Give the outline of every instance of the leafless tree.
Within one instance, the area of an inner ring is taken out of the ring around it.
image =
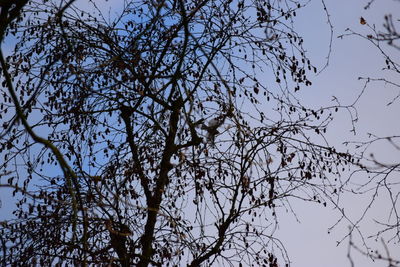
[[[370,237],[376,240],[382,240],[383,249],[375,250],[361,248],[349,239],[349,259],[351,248],[375,260],[381,261],[385,261],[391,266],[399,266],[400,263],[396,254],[390,253],[386,243],[397,244],[400,242],[400,187],[399,179],[400,169],[400,161],[395,159],[391,163],[387,163],[379,157],[375,156],[371,148],[373,145],[390,145],[396,150],[400,152],[400,135],[384,136],[378,136],[373,133],[369,133],[370,139],[358,142],[347,142],[348,145],[354,148],[363,160],[363,171],[366,171],[367,181],[356,193],[360,193],[368,191],[373,192],[370,203],[367,206],[363,214],[365,215],[371,207],[374,202],[384,196],[388,196],[389,201],[387,217],[375,220],[378,227],[378,231]],[[364,39],[375,48],[382,55],[384,66],[379,73],[380,77],[359,77],[364,83],[362,90],[354,105],[359,101],[369,88],[372,83],[376,86],[382,85],[398,92],[392,100],[387,103],[387,106],[398,104],[400,93],[400,84],[398,78],[400,78],[400,64],[398,57],[400,50],[400,45],[399,18],[395,17],[399,14],[394,13],[385,15],[382,26],[378,26],[370,22],[368,18],[360,17],[360,23],[370,31],[366,34],[362,34],[348,28],[346,34],[339,36],[340,38],[354,36]],[[373,1],[369,1],[364,8],[374,10],[375,6],[384,3],[380,3]]]
[[[1,54],[3,88],[0,115],[3,127],[0,146],[3,162],[0,167],[7,173],[0,178],[3,186],[10,187],[21,196],[16,203],[15,218],[1,223],[2,259],[4,264],[41,265],[68,264],[84,265],[97,264],[150,266],[201,265],[277,266],[278,257],[289,264],[283,244],[274,237],[279,209],[291,210],[290,201],[303,200],[327,205],[327,201],[335,203],[341,192],[340,172],[358,161],[351,154],[336,151],[324,138],[324,134],[337,106],[314,109],[304,107],[296,96],[298,89],[312,84],[307,75],[317,71],[308,58],[303,46],[303,39],[294,31],[293,18],[304,3],[295,1],[145,0],[124,0],[120,9],[113,5],[109,13],[99,1],[87,1],[89,9],[70,1],[35,0],[26,3],[15,17],[4,15],[8,20],[3,26],[7,42],[16,42],[13,52],[6,57]]]

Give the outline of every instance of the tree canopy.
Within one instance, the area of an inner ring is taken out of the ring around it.
[[[310,75],[318,71],[308,58],[303,39],[295,30],[295,15],[307,1],[238,0],[127,0],[111,4],[106,1],[40,0],[12,2],[0,1],[0,38],[16,44],[9,55],[0,54],[2,77],[0,116],[3,129],[0,133],[1,186],[13,188],[14,195],[19,194],[15,218],[2,223],[0,228],[1,254],[3,264],[47,265],[64,264],[89,265],[106,264],[124,266],[231,266],[278,266],[278,258],[290,264],[283,245],[275,236],[278,209],[291,210],[291,202],[301,200],[333,205],[340,210],[338,199],[349,183],[340,174],[351,167],[366,169],[360,162],[362,156],[336,150],[323,136],[340,105],[310,109],[296,95],[311,83]]]

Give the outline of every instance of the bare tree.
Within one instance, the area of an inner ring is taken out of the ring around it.
[[[0,167],[8,173],[1,177],[2,185],[13,188],[15,194],[22,194],[17,203],[16,218],[1,223],[2,259],[5,264],[106,264],[126,266],[171,266],[186,264],[190,266],[237,265],[277,266],[278,257],[289,264],[284,247],[274,236],[278,209],[291,209],[290,201],[299,200],[318,202],[326,206],[328,200],[335,204],[343,184],[338,173],[357,161],[351,154],[338,152],[326,142],[323,136],[335,110],[335,106],[313,110],[302,105],[295,93],[302,87],[312,85],[307,75],[318,70],[309,62],[303,46],[303,39],[294,31],[293,18],[303,3],[297,1],[141,0],[124,0],[120,12],[113,8],[107,13],[99,2],[87,1],[88,9],[68,1],[35,0],[27,3],[19,17],[6,25],[9,40],[17,40],[13,53],[2,59],[3,84],[0,111],[3,128],[0,148],[4,161]]]
[[[373,203],[381,198],[381,196],[388,196],[389,200],[387,217],[378,219],[375,221],[378,227],[377,232],[369,237],[382,241],[383,248],[374,250],[371,248],[361,248],[349,238],[349,257],[351,261],[350,249],[352,249],[373,259],[379,261],[385,261],[391,266],[399,266],[400,264],[398,257],[395,253],[391,253],[385,243],[398,244],[400,240],[400,204],[399,200],[400,194],[400,189],[398,180],[400,172],[400,161],[394,159],[390,164],[374,154],[370,147],[376,145],[391,145],[395,150],[400,151],[400,135],[384,136],[378,136],[373,133],[369,133],[369,139],[357,142],[347,142],[359,155],[363,160],[363,171],[366,171],[367,181],[356,193],[360,193],[368,191],[373,192],[371,200],[365,209],[363,216],[365,216]],[[400,93],[400,84],[397,82],[400,77],[400,63],[397,58],[400,47],[399,18],[393,17],[395,14],[388,14],[384,16],[383,25],[380,27],[370,22],[368,18],[360,17],[360,24],[367,28],[369,32],[364,34],[348,29],[346,34],[339,36],[341,38],[351,36],[356,36],[365,40],[375,47],[382,56],[384,65],[379,73],[380,77],[359,77],[364,83],[362,90],[354,105],[355,107],[372,83],[376,86],[383,85],[398,92],[392,100],[387,103],[387,106],[394,105],[399,101]],[[374,9],[379,4],[372,0],[366,4],[365,9]]]

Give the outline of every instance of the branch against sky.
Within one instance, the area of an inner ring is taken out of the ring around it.
[[[356,156],[335,150],[323,137],[339,105],[310,110],[296,97],[299,90],[312,84],[308,76],[318,71],[308,59],[303,40],[294,30],[295,13],[306,3],[291,1],[186,1],[182,0],[158,1],[125,1],[120,13],[102,11],[96,2],[88,1],[92,8],[82,9],[73,2],[38,0],[27,3],[22,19],[11,24],[7,35],[14,35],[17,41],[13,53],[3,59],[3,80],[7,83],[0,109],[3,131],[1,137],[2,168],[7,173],[0,181],[23,195],[16,202],[15,218],[1,224],[4,248],[0,255],[7,264],[107,264],[149,266],[173,265],[208,266],[212,265],[251,264],[277,266],[277,257],[289,264],[284,245],[273,236],[277,225],[277,209],[291,210],[291,201],[301,200],[338,206],[340,194],[350,184],[338,174],[355,165],[359,166]],[[7,115],[8,110],[16,110],[16,115]],[[54,166],[61,167],[61,172],[54,171]]]
[[[364,214],[366,214],[373,204],[386,197],[388,198],[388,203],[384,206],[387,210],[387,216],[374,219],[377,226],[376,232],[371,234],[369,237],[382,242],[382,246],[375,250],[366,250],[350,240],[349,241],[349,258],[351,259],[350,251],[353,250],[381,262],[387,262],[389,266],[400,266],[399,258],[395,252],[390,250],[387,244],[394,245],[400,244],[400,213],[399,204],[400,188],[398,180],[400,173],[400,161],[396,157],[388,159],[383,157],[373,150],[374,147],[384,147],[388,150],[386,154],[393,155],[399,155],[400,151],[400,137],[399,133],[380,136],[373,132],[369,132],[366,140],[345,143],[354,151],[363,158],[363,170],[368,178],[365,184],[360,187],[355,193],[365,192],[367,189],[373,192],[370,204],[365,209]],[[338,37],[340,38],[357,37],[365,40],[365,45],[372,45],[375,49],[377,54],[381,55],[383,67],[376,66],[376,76],[359,77],[359,80],[363,81],[363,87],[354,105],[362,101],[363,96],[367,94],[367,90],[372,90],[372,88],[380,90],[394,90],[394,96],[385,104],[387,109],[393,106],[399,105],[400,89],[400,62],[398,59],[400,52],[400,18],[396,12],[385,14],[381,23],[377,25],[368,18],[369,13],[364,17],[360,17],[359,22],[367,30],[362,33],[347,28],[346,33]],[[371,12],[379,5],[384,5],[384,3],[369,1],[365,8]],[[398,153],[390,154],[389,149]],[[400,9],[400,2],[397,1],[399,7]],[[385,107],[377,107],[380,109]]]

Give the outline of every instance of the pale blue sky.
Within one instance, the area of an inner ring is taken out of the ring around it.
[[[384,67],[384,61],[378,51],[367,41],[354,36],[338,39],[337,36],[345,33],[346,27],[361,33],[368,33],[367,27],[359,23],[360,16],[364,17],[370,25],[375,23],[377,28],[381,28],[383,21],[383,16],[388,13],[396,15],[395,10],[400,10],[400,3],[392,0],[384,0],[376,1],[368,11],[363,9],[368,1],[360,0],[351,1],[341,0],[331,1],[327,0],[326,3],[334,29],[334,35],[331,55],[327,69],[313,79],[313,84],[304,95],[303,100],[313,106],[329,105],[333,95],[339,98],[342,104],[351,104],[356,98],[363,86],[363,82],[358,80],[358,76],[369,77],[389,77],[380,70]],[[344,222],[328,236],[328,228],[333,225],[340,216],[330,205],[326,208],[308,203],[296,202],[294,206],[301,223],[297,223],[293,216],[285,216],[280,218],[280,230],[278,234],[286,245],[294,267],[328,267],[351,266],[346,256],[348,242],[336,247],[336,243],[347,231],[347,226]],[[371,84],[357,105],[359,120],[356,125],[357,135],[350,133],[351,127],[350,118],[346,112],[339,112],[337,117],[328,129],[327,137],[332,144],[343,147],[342,142],[346,140],[366,140],[368,131],[382,136],[400,134],[400,125],[398,117],[400,113],[400,101],[388,107],[387,103],[398,94],[398,90],[382,84]],[[326,18],[321,10],[321,1],[312,1],[306,8],[298,12],[297,28],[304,37],[305,41],[305,46],[314,62],[319,67],[324,66],[324,59],[328,51],[330,29],[326,22]],[[376,224],[372,223],[372,218],[382,218],[388,213],[388,205],[386,196],[382,193],[381,200],[371,207],[371,214],[363,224],[363,229],[370,233],[376,231]],[[342,203],[348,213],[357,218],[369,199],[368,195],[362,198],[346,195]],[[371,151],[385,162],[392,162],[399,159],[400,153],[385,144],[371,147]],[[380,262],[374,263],[363,257],[357,257],[354,251],[355,266],[372,267],[386,267],[388,263]],[[383,250],[380,242],[369,240],[374,247]],[[395,256],[399,249],[398,245],[392,247],[392,255]],[[391,80],[399,82],[400,77],[391,76]],[[394,58],[400,58],[398,52],[392,54]],[[357,178],[366,179],[365,175]]]

